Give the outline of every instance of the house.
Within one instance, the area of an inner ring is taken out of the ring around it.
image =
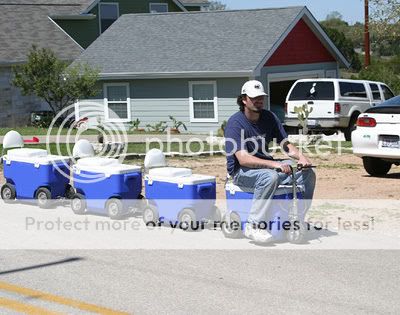
[[[187,0],[183,1],[175,0],[138,0],[134,1],[128,0],[9,0],[0,0],[0,127],[13,127],[19,125],[26,125],[29,121],[30,111],[49,108],[42,100],[32,96],[22,96],[19,90],[11,85],[12,75],[12,67],[26,62],[28,53],[33,44],[41,48],[45,47],[53,50],[60,59],[71,62],[79,56],[83,50],[120,16],[126,13],[141,12],[158,12],[173,11],[186,12],[190,10],[203,10],[207,8],[208,2],[204,0]]]
[[[177,0],[138,0],[134,1],[130,0],[92,0],[86,2],[81,11],[76,14],[71,13],[55,15],[51,18],[82,47],[86,48],[113,23],[123,14],[134,13],[154,13],[177,12],[197,11],[206,10],[209,4],[207,0],[187,0],[183,1]]]
[[[86,103],[97,104],[102,117],[107,121],[125,124],[139,118],[142,126],[168,120],[170,114],[187,125],[189,131],[201,133],[215,130],[237,110],[236,99],[242,85],[247,79],[257,79],[263,82],[270,96],[266,106],[275,105],[275,111],[282,111],[286,94],[295,80],[308,77],[338,77],[340,67],[348,67],[348,61],[332,42],[306,7],[290,7],[277,9],[268,9],[156,14],[126,14],[119,19],[77,58],[76,62],[86,63],[100,70],[100,95],[90,100],[81,100],[76,105],[76,117],[84,116]]]

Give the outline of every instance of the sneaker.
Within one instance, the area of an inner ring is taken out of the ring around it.
[[[262,243],[267,243],[271,241],[272,241],[273,237],[266,229],[263,229],[255,228],[253,224],[251,223],[246,223],[245,228],[244,235],[248,238],[254,240],[255,242]]]

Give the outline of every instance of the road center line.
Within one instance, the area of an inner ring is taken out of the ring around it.
[[[19,312],[25,313],[31,315],[53,315],[62,314],[60,313],[52,312],[40,307],[35,306],[19,302],[11,299],[3,298],[0,297],[0,307],[10,309]]]
[[[110,315],[128,315],[129,313],[117,311],[103,307],[88,303],[66,298],[60,296],[54,295],[31,289],[18,286],[0,281],[0,290],[12,292],[42,300],[60,304],[69,306],[80,309],[85,311],[94,312],[99,314]],[[52,312],[47,314],[53,314]],[[40,312],[36,314],[41,314]]]

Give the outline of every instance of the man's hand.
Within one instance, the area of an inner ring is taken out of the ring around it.
[[[312,163],[306,156],[302,155],[301,155],[298,161],[298,164],[304,167],[308,167],[312,165]]]
[[[274,166],[274,168],[279,169],[280,169],[282,173],[289,174],[291,174],[292,171],[290,166],[287,164],[282,163],[278,162],[276,162],[276,166]]]

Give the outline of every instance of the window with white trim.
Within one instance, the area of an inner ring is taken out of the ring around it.
[[[110,83],[108,84],[104,84],[104,91],[105,113],[105,117],[107,121],[124,122],[130,121],[131,117],[130,101],[129,90],[129,83]]]
[[[149,4],[150,8],[150,13],[159,13],[168,12],[168,4],[166,3],[151,3]]]
[[[118,3],[99,3],[99,9],[100,29],[100,33],[102,33],[109,27],[118,19],[119,15],[119,7]]]
[[[217,87],[215,81],[197,81],[193,82],[189,82],[189,91],[190,113],[190,122],[218,122],[217,94]]]

